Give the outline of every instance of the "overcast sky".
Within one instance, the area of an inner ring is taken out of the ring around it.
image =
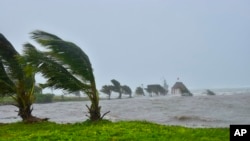
[[[22,50],[22,45],[26,42],[32,42],[29,36],[30,32],[37,29],[52,33],[68,41],[72,41],[82,48],[88,55],[92,63],[98,88],[105,84],[111,84],[110,80],[115,79],[129,86],[134,90],[138,86],[157,83],[162,84],[165,78],[170,87],[175,83],[178,77],[185,83],[188,88],[217,88],[240,87],[250,86],[250,0],[63,0],[0,0],[0,31],[15,47],[20,53]],[[37,82],[41,81],[39,77]]]

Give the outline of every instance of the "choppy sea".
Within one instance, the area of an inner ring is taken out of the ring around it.
[[[225,89],[209,89],[217,95],[213,96],[208,96],[205,89],[195,90],[189,90],[193,93],[193,97],[173,95],[159,96],[154,95],[151,97],[147,95],[145,96],[134,96],[132,99],[125,95],[120,99],[116,99],[117,95],[114,94],[111,100],[101,100],[100,103],[102,114],[108,111],[111,112],[104,117],[112,121],[129,120],[145,120],[167,125],[179,125],[191,127],[229,127],[230,124],[250,124],[250,88],[229,88]],[[88,101],[81,101],[77,102],[57,102],[45,104],[33,104],[33,115],[38,117],[49,118],[50,121],[60,123],[70,123],[81,122],[87,119],[88,112],[85,105],[91,103]],[[0,108],[0,123],[7,123],[21,121],[20,117],[17,116],[17,108],[11,105],[2,105]],[[106,95],[102,95],[102,97],[106,97]]]

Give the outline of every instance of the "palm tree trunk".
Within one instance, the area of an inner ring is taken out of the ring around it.
[[[32,115],[33,107],[32,109],[33,99],[33,95],[24,94],[26,93],[24,92],[20,92],[22,93],[18,93],[16,98],[15,99],[17,103],[15,106],[19,109],[18,114],[22,119],[23,122],[31,123],[35,122],[46,121],[49,119],[47,118],[43,118],[45,119],[39,118],[38,118]]]
[[[26,92],[22,92],[22,93],[17,94],[17,98],[16,99],[17,105],[16,105],[19,109],[18,114],[22,119],[23,121],[28,122],[29,122],[30,119],[33,119],[32,112],[33,109],[31,107],[33,102],[32,102],[30,97],[26,94],[24,93]]]
[[[118,99],[121,99],[122,95],[121,91],[120,93],[119,91],[119,95]]]
[[[23,122],[30,123],[45,121],[49,120],[47,119],[49,118],[39,118],[32,115],[33,107],[32,109],[32,104],[25,104],[27,105],[23,104],[17,104],[19,105],[15,105],[19,108],[18,114],[22,119]]]
[[[30,121],[28,120],[33,118],[32,114],[32,110],[33,110],[31,107],[31,105],[18,105],[19,110],[18,115],[21,117],[23,121]]]
[[[101,116],[100,110],[101,108],[99,105],[99,97],[98,93],[96,89],[95,82],[92,82],[91,87],[92,85],[91,92],[92,92],[89,96],[89,97],[91,101],[91,105],[90,107],[87,105],[86,105],[89,111],[90,116],[89,117],[91,121],[97,121],[102,119]]]
[[[111,98],[111,93],[109,93],[108,96],[108,100],[112,99]]]

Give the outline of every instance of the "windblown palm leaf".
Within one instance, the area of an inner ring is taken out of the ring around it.
[[[50,52],[51,57],[53,57],[67,65],[69,67],[72,74],[77,75],[83,80],[87,80],[88,81],[93,79],[92,71],[92,67],[88,57],[78,46],[71,42],[69,42],[65,41],[54,35],[41,31],[36,31],[32,32],[32,38],[34,39],[43,46],[51,50]]]
[[[19,80],[23,79],[24,74],[23,73],[22,68],[17,60],[17,57],[20,56],[19,54],[8,40],[0,33],[0,57],[2,62],[6,68],[7,69],[7,73],[13,78],[11,79]]]
[[[118,80],[112,79],[111,81],[113,85],[112,88],[113,91],[116,92],[121,93],[121,86],[120,82],[116,81]]]
[[[0,59],[0,96],[11,95],[15,94],[15,84],[11,81],[6,72],[3,65],[2,61]]]
[[[29,44],[25,44],[25,55],[26,57],[32,65],[36,65],[38,69],[48,81],[43,86],[59,88],[72,92],[79,91],[83,91],[87,94],[91,101],[91,106],[89,107],[87,106],[89,110],[91,120],[98,120],[102,118],[100,115],[99,98],[98,93],[96,89],[95,79],[93,74],[93,70],[89,59],[87,55],[82,51],[80,47],[71,42],[65,41],[58,37],[52,34],[38,30],[31,33],[31,37],[36,41],[43,47],[44,47],[49,51],[45,52],[38,51],[33,45]]]
[[[16,93],[16,87],[13,81],[13,79],[15,80],[19,79],[20,81],[22,73],[20,66],[17,61],[16,58],[17,55],[19,55],[8,40],[0,33],[0,86],[1,84],[0,91],[0,95],[4,96],[5,95],[14,95],[12,94]],[[20,72],[16,72],[17,69]]]
[[[8,95],[12,97],[15,101],[17,103],[13,104],[19,108],[19,112],[18,114],[23,118],[21,119],[26,120],[33,117],[31,114],[32,109],[31,106],[32,105],[34,101],[34,97],[33,93],[34,91],[35,77],[35,71],[34,67],[27,63],[25,58],[24,58],[20,55],[6,38],[1,34],[0,35],[0,86],[1,84],[0,90],[0,94],[3,95]]]
[[[125,94],[130,94],[128,95],[132,94],[132,91],[130,87],[126,85],[122,85],[124,86],[121,86],[122,92]]]
[[[112,91],[112,86],[108,85],[104,85],[100,91],[106,94],[110,95]]]
[[[122,91],[120,82],[114,79],[111,80],[111,81],[113,85],[111,88],[112,88],[112,91],[119,93],[118,99],[119,97],[119,100],[122,96]]]
[[[73,92],[77,91],[81,89],[87,90],[91,87],[90,86],[83,84],[82,83],[82,82],[73,76],[71,74],[68,69],[64,68],[62,63],[59,62],[54,59],[47,54],[39,51],[32,45],[28,43],[24,45],[25,54],[27,58],[31,64],[36,65],[37,69],[42,73],[44,77],[48,79],[47,83],[42,86],[47,87],[53,87],[57,89],[60,88],[66,90],[70,91],[68,92]]]
[[[109,85],[104,85],[100,91],[108,95],[108,99],[110,99],[112,91],[113,86]]]

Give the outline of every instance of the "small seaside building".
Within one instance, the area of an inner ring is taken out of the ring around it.
[[[191,96],[192,95],[185,85],[181,82],[176,82],[171,89],[171,94],[180,94],[184,96],[184,95],[187,96]]]

